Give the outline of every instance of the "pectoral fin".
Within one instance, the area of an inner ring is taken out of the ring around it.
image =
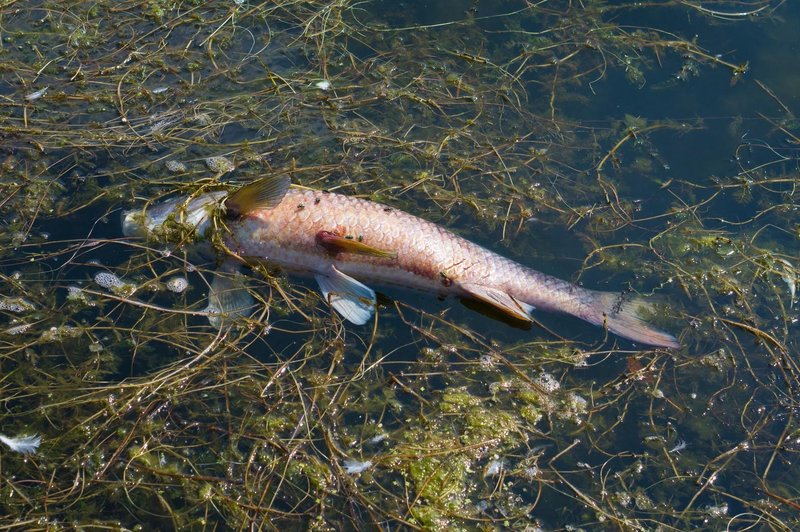
[[[225,324],[238,317],[249,315],[252,311],[254,304],[254,300],[245,287],[244,282],[244,277],[239,270],[238,264],[229,260],[223,263],[219,270],[215,272],[210,285],[208,299],[208,305],[205,310],[208,314],[208,320],[212,326],[219,329]]]
[[[514,318],[528,322],[532,322],[531,314],[534,309],[532,305],[522,302],[505,292],[501,290],[473,283],[462,283],[460,286],[469,296],[490,305]]]
[[[224,202],[226,216],[231,220],[257,210],[274,208],[282,201],[291,184],[291,179],[286,173],[262,178],[243,186],[228,196]]]
[[[319,231],[316,236],[317,245],[323,248],[333,255],[343,252],[373,256],[382,258],[397,259],[397,252],[384,250],[367,245],[355,238],[349,238],[345,236],[341,236],[329,231]]]
[[[374,313],[376,302],[375,292],[364,284],[340,272],[332,265],[324,274],[320,273],[315,276],[325,300],[344,318],[354,324],[361,325],[367,322]]]

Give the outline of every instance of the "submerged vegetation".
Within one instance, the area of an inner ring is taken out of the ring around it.
[[[243,528],[387,528],[602,527],[613,529],[797,529],[800,390],[798,148],[796,73],[783,64],[780,32],[795,35],[797,7],[777,0],[625,2],[526,1],[413,3],[281,0],[79,2],[13,1],[0,2],[0,426],[5,446],[0,451],[0,527]],[[651,294],[662,303],[653,320],[681,338],[680,350],[639,349],[570,318],[542,314],[533,330],[517,330],[453,303],[386,290],[376,320],[361,328],[343,324],[308,284],[259,266],[245,279],[259,310],[217,331],[206,320],[207,295],[216,263],[193,253],[180,223],[159,243],[121,237],[120,212],[181,192],[197,193],[288,171],[296,184],[372,198],[432,220],[531,266],[600,289]],[[740,31],[763,43],[748,56]]]

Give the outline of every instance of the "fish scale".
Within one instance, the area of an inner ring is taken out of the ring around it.
[[[442,273],[451,279],[463,278],[478,281],[494,277],[497,282],[507,281],[508,260],[421,218],[370,201],[343,195],[303,189],[290,189],[281,203],[275,209],[261,210],[244,216],[233,229],[236,235],[230,243],[239,255],[263,258],[293,273],[321,271],[332,264],[343,272],[358,275],[366,271],[378,282],[446,292],[447,288],[442,281]],[[316,244],[315,237],[318,232],[333,229],[373,247],[398,252],[396,260],[344,252],[334,257]]]
[[[480,300],[518,319],[529,320],[533,308],[570,314],[631,340],[661,347],[679,347],[674,337],[649,325],[643,317],[652,307],[644,298],[587,289],[537,271],[474,243],[438,225],[398,209],[360,198],[304,188],[289,188],[288,178],[281,182],[274,178],[264,178],[228,195],[218,192],[192,199],[172,200],[173,204],[154,205],[143,221],[133,218],[142,211],[126,213],[123,224],[126,235],[140,229],[151,232],[181,205],[199,235],[204,235],[214,212],[231,212],[235,215],[226,222],[225,244],[239,259],[268,262],[289,272],[315,276],[328,302],[348,320],[358,324],[366,322],[374,311],[374,292],[362,282],[398,286]]]

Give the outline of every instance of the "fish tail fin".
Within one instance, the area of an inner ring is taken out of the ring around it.
[[[645,319],[645,315],[653,313],[653,303],[642,297],[610,292],[589,291],[589,301],[585,302],[589,311],[582,317],[591,323],[601,326],[618,335],[632,341],[667,348],[677,348],[681,345],[675,337],[650,325]]]

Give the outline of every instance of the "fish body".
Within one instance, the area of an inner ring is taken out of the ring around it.
[[[331,266],[354,278],[374,283],[407,287],[439,294],[465,297],[470,294],[463,285],[475,285],[495,288],[539,309],[580,314],[580,292],[586,292],[578,286],[530,269],[457,235],[438,225],[400,210],[360,198],[314,190],[290,189],[277,208],[250,213],[237,222],[226,241],[229,248],[241,256],[265,258],[290,273],[315,273],[327,270]],[[398,255],[395,259],[341,251],[334,254],[317,244],[317,235],[324,231],[333,232],[376,249],[391,250]]]
[[[609,330],[631,340],[661,347],[675,347],[679,345],[674,337],[647,324],[640,315],[649,305],[641,298],[625,298],[619,294],[590,290],[534,270],[472,242],[438,225],[403,211],[364,199],[316,190],[290,187],[286,183],[285,190],[271,191],[281,197],[272,197],[265,208],[260,204],[231,208],[235,215],[225,217],[223,241],[228,251],[244,260],[266,261],[291,273],[310,275],[316,278],[326,299],[343,316],[353,323],[365,323],[374,311],[374,292],[362,282],[405,287],[440,294],[480,300],[517,319],[530,321],[534,309],[567,313]],[[227,207],[227,195],[217,192],[183,202],[186,219],[196,227],[199,236],[210,228],[214,206]],[[167,213],[175,211],[168,204],[153,206],[143,224],[126,218],[129,235],[135,227],[153,231]],[[230,204],[238,203],[232,195]]]

